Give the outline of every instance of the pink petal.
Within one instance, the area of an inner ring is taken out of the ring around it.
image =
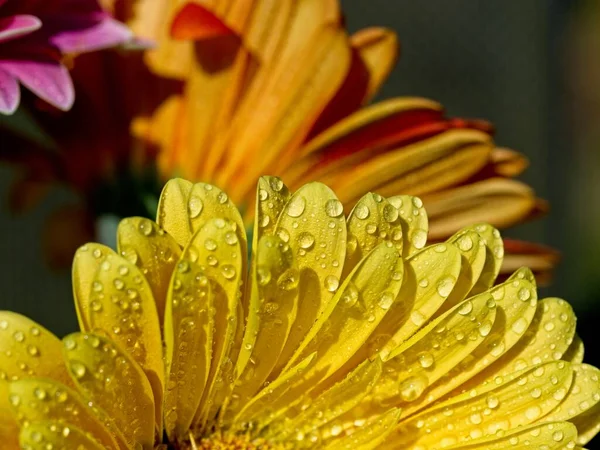
[[[8,115],[12,114],[17,109],[20,99],[20,89],[16,79],[8,73],[1,69],[0,70],[0,113]]]
[[[42,26],[42,22],[37,17],[30,15],[16,15],[12,16],[0,18],[0,42],[12,40],[30,33],[38,29]]]
[[[71,23],[63,23],[61,29],[49,37],[49,42],[58,48],[62,53],[78,53],[94,51],[119,45],[128,42],[132,37],[131,31],[123,24],[111,18],[107,17],[95,22],[90,22],[87,18],[79,20],[74,19],[68,21]]]
[[[74,90],[72,82],[67,69],[58,62],[51,61],[6,60],[2,62],[2,68],[7,72],[15,77],[26,87],[42,99],[60,109],[65,111],[70,109],[74,101]]]

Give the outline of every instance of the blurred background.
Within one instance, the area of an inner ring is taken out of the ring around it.
[[[423,2],[408,0],[341,0],[350,32],[371,25],[387,26],[398,32],[402,45],[400,61],[380,94],[379,99],[400,95],[423,96],[434,99],[445,105],[450,115],[483,118],[495,123],[497,144],[523,152],[532,163],[522,178],[552,205],[547,218],[507,231],[509,236],[541,242],[559,249],[563,256],[551,288],[542,288],[542,296],[559,296],[569,300],[579,316],[578,330],[586,345],[586,361],[600,366],[599,348],[595,327],[600,321],[600,147],[600,1],[532,0],[525,2],[497,0],[478,1],[466,0],[430,0]],[[0,273],[0,308],[15,310],[28,315],[60,335],[76,328],[69,272],[53,272],[42,262],[40,237],[45,219],[56,206],[72,204],[77,199],[68,192],[57,190],[41,206],[24,216],[12,216],[4,204],[0,216],[0,244],[4,266]],[[6,198],[6,192],[15,175],[8,167],[0,167],[0,198]]]

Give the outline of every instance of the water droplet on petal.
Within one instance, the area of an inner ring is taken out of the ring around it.
[[[355,207],[354,211],[354,215],[359,219],[363,220],[369,217],[370,213],[369,208],[365,205],[363,204],[359,204]]]
[[[189,200],[188,203],[188,210],[190,218],[194,219],[198,217],[201,213],[203,209],[203,203],[200,197],[196,196],[197,195],[192,195]]]
[[[311,233],[307,232],[303,232],[299,234],[298,239],[298,244],[301,248],[305,249],[309,249],[313,246],[315,242],[315,238],[314,237]]]
[[[339,279],[336,277],[332,275],[328,275],[325,279],[324,281],[325,287],[329,292],[334,292],[338,289],[339,285]]]
[[[306,202],[305,198],[299,195],[292,198],[287,205],[286,210],[287,214],[291,217],[300,217],[305,210]]]
[[[343,214],[343,206],[341,202],[339,200],[335,199],[331,199],[327,201],[325,206],[326,212],[328,216],[333,218],[338,217]]]

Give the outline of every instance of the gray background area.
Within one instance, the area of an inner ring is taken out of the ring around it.
[[[525,152],[532,164],[523,177],[543,197],[551,201],[553,209],[546,219],[518,227],[506,234],[552,245],[563,251],[563,261],[551,293],[569,299],[581,315],[597,316],[598,307],[592,291],[588,289],[590,278],[589,264],[598,248],[591,247],[578,227],[590,210],[598,209],[599,197],[590,192],[576,194],[585,163],[579,156],[573,130],[572,112],[577,110],[577,105],[565,81],[572,50],[571,28],[579,3],[565,1],[518,0],[342,0],[350,31],[371,25],[387,26],[397,31],[402,43],[402,58],[378,98],[401,95],[417,95],[432,98],[444,104],[451,115],[486,118],[496,124],[498,144]],[[60,335],[72,330],[76,325],[73,309],[69,273],[50,272],[39,257],[41,232],[44,218],[56,205],[73,200],[69,193],[58,191],[39,209],[24,217],[11,217],[5,207],[0,217],[0,244],[4,266],[0,273],[0,307],[26,313]],[[7,169],[0,169],[0,198],[3,198],[13,174]]]

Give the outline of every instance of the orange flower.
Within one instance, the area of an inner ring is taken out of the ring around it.
[[[212,183],[226,190],[235,202],[246,207],[245,221],[252,221],[254,179],[267,172],[281,176],[292,189],[315,179],[334,187],[344,204],[353,204],[368,190],[391,196],[400,192],[421,196],[430,214],[430,240],[441,241],[471,222],[488,222],[502,229],[536,216],[546,208],[528,186],[514,179],[528,164],[521,154],[495,146],[492,126],[484,121],[447,118],[438,102],[416,97],[395,98],[368,105],[395,65],[399,47],[395,33],[385,28],[368,28],[348,37],[337,0],[276,0],[187,2],[179,0],[139,0],[133,3],[105,1],[118,18],[128,23],[136,35],[156,41],[156,47],[143,55],[145,67],[134,54],[96,69],[75,67],[95,74],[74,74],[75,81],[89,84],[79,96],[73,114],[63,115],[49,127],[64,155],[51,179],[61,179],[84,193],[88,209],[95,215],[107,213],[122,215],[126,205],[129,213],[142,214],[164,180],[180,175],[193,180]],[[527,244],[505,258],[513,267],[526,261],[536,271],[547,272],[557,261],[554,251]],[[106,188],[120,191],[120,203],[103,204]],[[113,60],[117,55],[102,55]]]
[[[270,1],[241,2],[229,1],[194,3],[155,0],[138,2],[137,17],[131,24],[137,33],[156,39],[160,44],[145,57],[153,72],[184,81],[183,92],[165,101],[151,118],[136,121],[136,135],[159,148],[158,165],[163,180],[174,174],[214,183],[228,190],[234,201],[248,205],[247,218],[252,216],[253,180],[264,173],[277,173],[293,188],[317,179],[335,188],[344,204],[352,204],[366,192],[377,190],[385,196],[405,192],[422,197],[431,215],[430,238],[441,241],[468,223],[486,221],[502,229],[531,218],[547,209],[528,186],[514,179],[528,164],[521,154],[496,146],[492,138],[493,127],[485,121],[445,118],[442,106],[428,99],[401,97],[367,105],[394,67],[399,47],[395,33],[385,28],[368,28],[348,37],[337,1],[274,2]],[[527,262],[537,270],[547,272],[556,262],[557,254],[549,249],[528,244],[506,258],[513,268]],[[517,250],[516,242],[506,246]]]

